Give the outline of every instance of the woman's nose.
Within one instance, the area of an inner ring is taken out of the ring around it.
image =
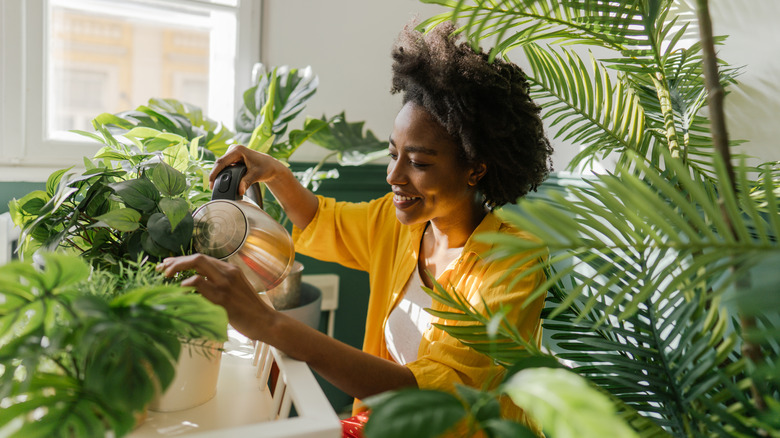
[[[405,180],[404,180],[402,172],[402,166],[399,165],[398,160],[391,160],[387,168],[387,174],[386,181],[391,185],[398,185],[403,184]]]

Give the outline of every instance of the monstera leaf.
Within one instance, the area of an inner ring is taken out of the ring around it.
[[[272,123],[272,132],[278,139],[282,138],[286,131],[289,123],[305,108],[306,103],[314,94],[318,86],[318,77],[314,75],[311,68],[297,69],[281,66],[272,71],[267,73],[261,64],[256,81],[256,85],[245,91],[243,97],[243,104],[236,117],[236,142],[247,145],[256,127],[262,125],[265,119],[270,119]],[[263,107],[273,107],[273,114],[265,114]],[[270,97],[273,101],[271,105],[267,105]],[[270,87],[273,82],[276,87]]]
[[[364,122],[347,122],[344,112],[333,118],[328,129],[323,129],[316,132],[309,138],[310,141],[335,153],[341,166],[358,166],[386,155],[386,150],[389,142],[379,141],[370,129],[363,132]]]

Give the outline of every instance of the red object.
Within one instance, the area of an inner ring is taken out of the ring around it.
[[[364,411],[354,416],[344,420],[341,420],[342,430],[342,438],[363,438],[363,429],[366,422],[368,421],[369,415],[368,411]]]

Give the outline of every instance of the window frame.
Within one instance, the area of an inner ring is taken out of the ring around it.
[[[45,93],[48,67],[47,62],[48,20],[49,0],[37,1],[0,1],[0,97],[0,182],[17,181],[44,182],[53,171],[71,166],[78,169],[84,165],[82,157],[93,155],[100,146],[86,139],[77,141],[47,138],[46,115],[48,99]],[[260,60],[260,46],[262,1],[239,0],[234,7],[219,0],[166,0],[172,3],[226,10],[235,10],[236,24],[233,92],[231,97],[215,103],[222,106],[222,112],[234,113],[241,100],[243,91],[251,85],[252,66]],[[227,124],[233,124],[231,120],[218,120]]]

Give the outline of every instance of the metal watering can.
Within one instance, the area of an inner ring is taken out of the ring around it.
[[[243,163],[224,168],[218,175],[214,183],[211,201],[198,208],[193,214],[195,224],[194,231],[194,247],[196,251],[231,263],[242,271],[257,292],[266,291],[279,285],[289,274],[294,262],[294,249],[291,237],[288,231],[262,209],[262,197],[258,184],[253,184],[247,191],[248,196],[238,197],[238,186],[242,176],[246,173],[246,167]],[[252,197],[254,193],[255,203],[248,199]]]

